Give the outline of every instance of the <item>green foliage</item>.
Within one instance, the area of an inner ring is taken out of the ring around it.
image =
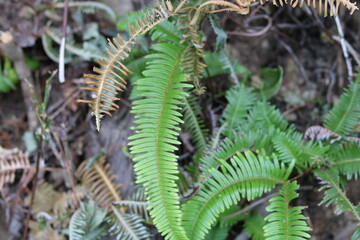
[[[143,219],[137,215],[135,214],[131,214],[121,213],[116,207],[112,206],[112,211],[114,214],[112,218],[111,217],[112,222],[112,226],[110,229],[110,233],[111,231],[113,235],[116,235],[116,239],[119,240],[134,240],[149,239],[150,236],[148,231],[146,227],[142,224]]]
[[[358,150],[354,144],[346,145],[348,138],[336,143],[334,149],[342,149],[336,153],[329,141],[320,142],[304,141],[303,135],[285,120],[279,110],[267,101],[279,91],[282,82],[283,68],[262,70],[262,83],[259,94],[244,85],[250,73],[247,69],[231,61],[226,53],[226,32],[222,29],[216,16],[210,14],[210,22],[217,37],[215,46],[217,53],[203,52],[203,33],[199,28],[204,13],[228,10],[247,15],[249,8],[227,1],[158,1],[157,6],[141,12],[130,14],[128,20],[119,23],[118,28],[125,31],[125,24],[129,24],[129,40],[119,36],[111,42],[106,58],[99,61],[100,68],[94,68],[95,74],[88,74],[90,86],[82,88],[92,91],[97,96],[91,100],[79,100],[93,107],[98,127],[103,116],[118,107],[115,95],[126,87],[126,80],[135,71],[131,81],[135,86],[132,111],[135,115],[135,133],[130,139],[130,149],[135,164],[136,182],[145,187],[146,203],[142,200],[118,201],[115,206],[126,207],[137,216],[121,212],[112,205],[109,217],[113,233],[117,233],[119,238],[148,238],[149,234],[142,224],[141,216],[150,224],[145,207],[149,210],[152,221],[164,239],[225,239],[231,226],[242,219],[245,227],[253,239],[307,239],[310,231],[301,212],[302,207],[290,207],[290,202],[299,195],[295,192],[299,186],[288,178],[295,168],[299,173],[298,177],[317,169],[315,173],[326,182],[322,190],[326,190],[323,204],[338,203],[342,212],[348,210],[359,216],[359,208],[352,205],[340,188],[340,173],[352,177],[359,177]],[[221,74],[230,76],[235,84],[226,94],[228,104],[221,120],[213,119],[213,139],[208,139],[208,132],[201,115],[205,111],[199,103],[200,99],[187,93],[192,86],[197,95],[204,94],[205,88],[202,84],[203,77],[213,77]],[[337,104],[325,119],[326,127],[344,136],[353,132],[359,120],[359,88],[357,79],[348,89]],[[282,184],[280,195],[272,198],[266,225],[261,217],[226,219],[223,214],[239,211],[232,208],[242,199],[251,201],[274,189],[278,184]],[[182,126],[191,133],[196,152],[179,157],[183,149],[178,149],[179,142],[178,137]],[[137,54],[130,54],[137,40],[150,30],[151,40],[156,43],[148,52],[147,45]],[[238,73],[244,76],[241,84],[238,79]],[[181,196],[184,191],[191,195]],[[324,166],[332,170],[323,171]],[[224,9],[218,6],[229,7]]]
[[[330,112],[326,115],[324,120],[325,124],[324,126],[328,129],[336,133],[344,136],[348,135],[354,131],[356,127],[359,123],[360,115],[360,74],[358,74],[357,80],[350,84],[341,96],[338,103],[332,108]]]
[[[182,103],[182,100],[187,94],[182,90],[190,85],[183,83],[185,80],[185,75],[181,73],[180,64],[183,52],[183,47],[166,43],[163,43],[152,46],[156,52],[146,57],[151,60],[147,68],[143,73],[145,78],[138,80],[140,96],[144,98],[134,101],[133,111],[136,116],[136,134],[131,137],[131,153],[135,155],[134,160],[136,163],[134,167],[137,174],[137,183],[143,183],[146,190],[147,200],[150,204],[150,213],[156,226],[167,239],[186,239],[185,234],[180,225],[181,213],[178,200],[178,190],[175,182],[178,172],[176,161],[176,155],[172,152],[178,149],[174,146],[179,144],[176,138],[177,137],[179,128],[177,124],[182,123],[179,107]]]
[[[16,85],[19,80],[19,79],[15,70],[13,67],[11,62],[9,58],[7,57],[5,57],[4,61],[4,65],[2,66],[0,61],[0,93],[3,92],[7,92],[11,90],[15,90],[16,89]]]
[[[325,195],[323,200],[321,201],[319,205],[323,205],[328,206],[334,202],[336,205],[335,213],[339,215],[348,210],[350,210],[355,217],[360,221],[360,217],[359,206],[355,207],[346,196],[345,192],[342,188],[340,184],[340,179],[338,171],[336,168],[331,168],[327,170],[315,170],[315,173],[320,180],[323,186],[319,190],[324,191]]]
[[[184,99],[184,125],[187,130],[192,133],[192,138],[197,148],[194,159],[197,159],[204,154],[205,150],[207,146],[208,138],[208,132],[206,128],[203,120],[201,117],[201,109],[197,98],[193,94],[189,97]]]
[[[342,146],[340,150],[337,149],[331,152],[333,161],[333,166],[337,168],[341,174],[342,174],[346,175],[348,179],[354,178],[356,179],[359,177],[360,173],[360,148],[358,143],[356,142],[352,142],[348,145],[346,145]]]
[[[184,210],[183,224],[190,239],[203,239],[206,234],[221,212],[238,202],[242,198],[246,198],[250,200],[260,196],[264,193],[270,191],[276,184],[281,183],[287,179],[292,169],[292,164],[286,168],[275,158],[271,160],[265,156],[258,154],[257,156],[250,151],[245,151],[244,154],[238,153],[230,159],[230,163],[223,161],[220,167],[221,171],[217,169],[211,169],[212,178],[201,188],[200,192],[184,205],[183,212]]]
[[[94,240],[106,235],[107,234],[105,216],[106,218],[107,211],[96,206],[94,201],[90,201],[89,203],[81,202],[81,207],[72,215],[69,226],[69,234],[70,240]]]
[[[286,182],[282,187],[280,191],[280,195],[274,197],[270,199],[270,205],[265,209],[270,213],[265,219],[267,222],[264,228],[264,233],[265,239],[270,240],[286,240],[290,239],[294,240],[309,239],[311,236],[307,232],[311,230],[311,228],[307,226],[306,219],[301,213],[302,207],[294,207],[290,208],[290,202],[299,195],[295,192],[299,187],[294,180],[293,182]]]
[[[264,68],[260,69],[261,77],[260,93],[263,98],[267,100],[271,98],[277,94],[280,89],[281,85],[283,81],[283,70],[280,66],[279,68]]]
[[[264,218],[263,217],[259,215],[254,215],[256,216],[252,216],[247,219],[246,220],[244,226],[248,234],[251,238],[253,240],[261,240],[265,239],[264,235],[264,231],[263,228],[265,224]]]
[[[226,138],[233,139],[234,134],[245,120],[247,113],[255,103],[256,99],[256,96],[252,89],[241,86],[234,86],[226,92],[226,98],[228,102],[227,108],[225,112],[223,120],[223,124],[226,123],[223,133]]]

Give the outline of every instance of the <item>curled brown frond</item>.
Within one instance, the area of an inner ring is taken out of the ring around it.
[[[126,86],[126,77],[131,71],[122,63],[128,56],[136,40],[140,35],[144,34],[156,25],[171,15],[168,11],[167,5],[161,4],[151,10],[147,10],[144,14],[143,18],[137,22],[133,26],[129,26],[130,32],[130,38],[126,40],[118,34],[111,42],[109,39],[109,47],[107,50],[107,58],[98,60],[100,67],[94,67],[93,70],[95,74],[84,74],[86,86],[80,89],[93,91],[92,100],[78,100],[78,102],[88,103],[90,107],[91,107],[96,118],[97,129],[100,130],[100,122],[102,117],[106,114],[111,116],[110,112],[116,110],[119,106],[113,102],[120,99],[116,97]]]
[[[0,191],[4,186],[6,184],[13,183],[15,179],[17,169],[18,170],[23,170],[23,175],[30,174],[32,167],[29,160],[28,154],[23,152],[16,148],[12,149],[3,149],[0,145]]]
[[[99,206],[104,208],[109,207],[112,203],[117,201],[121,201],[120,189],[120,185],[114,182],[115,176],[109,169],[110,165],[105,162],[105,156],[101,156],[95,160],[91,166],[86,166],[89,164],[89,160],[84,162],[78,167],[77,171],[77,175],[81,180],[82,184],[84,184],[92,194],[95,201]]]

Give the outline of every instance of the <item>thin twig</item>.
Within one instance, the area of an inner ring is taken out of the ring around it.
[[[279,195],[279,193],[274,193],[267,196],[256,201],[255,201],[248,206],[244,208],[237,212],[231,214],[224,217],[224,219],[230,219],[237,216],[242,214],[248,211],[265,202],[269,199],[275,196]]]
[[[359,67],[360,67],[360,59],[359,55],[349,42],[344,39],[346,46],[349,52],[356,62]],[[338,36],[335,35],[331,37],[333,38],[333,39],[338,42],[341,43],[341,38]]]
[[[351,62],[351,60],[349,57],[348,50],[347,52],[346,42],[344,37],[344,33],[341,25],[339,16],[337,14],[335,17],[335,21],[338,31],[340,39],[340,42],[343,54],[347,68],[348,72],[348,78],[349,82],[352,82],[353,80],[353,70]],[[334,13],[335,11],[335,6],[328,0],[329,4],[331,4],[333,9]]]

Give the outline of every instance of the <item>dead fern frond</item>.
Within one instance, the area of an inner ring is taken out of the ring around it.
[[[29,160],[28,154],[23,152],[16,148],[12,149],[3,149],[0,145],[0,190],[3,189],[4,185],[6,184],[13,183],[15,179],[17,169],[18,170],[23,170],[23,175],[26,174],[30,174],[32,167]]]
[[[298,6],[302,7],[305,3],[310,7],[311,7],[318,10],[319,14],[324,16],[325,17],[329,15],[331,16],[335,16],[338,14],[340,5],[344,6],[345,8],[349,10],[352,15],[355,10],[359,10],[355,3],[353,3],[348,0],[329,0],[331,1],[325,0],[290,0],[288,3],[288,0],[259,0],[262,5],[264,2],[268,2],[272,1],[272,5],[273,4],[277,6],[279,5],[282,6],[285,4],[289,4],[294,8]]]
[[[91,166],[89,166],[89,160],[84,162],[78,167],[77,171],[77,175],[81,180],[81,181],[89,190],[92,194],[95,201],[99,206],[104,208],[109,207],[112,203],[117,201],[121,201],[120,189],[120,185],[114,182],[115,176],[109,169],[110,165],[105,162],[105,155],[99,157],[95,160]]]
[[[336,133],[330,130],[320,126],[311,126],[313,127],[309,127],[305,132],[304,137],[307,139],[315,140],[317,141],[326,140],[330,140],[330,143],[333,143],[342,139],[342,137]]]
[[[129,53],[134,45],[136,40],[140,35],[144,34],[156,25],[171,15],[166,4],[159,4],[158,6],[145,12],[143,18],[137,22],[133,26],[129,26],[130,32],[130,38],[126,40],[118,34],[112,41],[108,40],[110,46],[107,50],[107,58],[98,60],[100,67],[94,67],[93,70],[96,74],[84,74],[86,86],[80,89],[92,91],[93,93],[93,100],[78,100],[78,102],[88,103],[93,110],[96,120],[97,129],[100,130],[100,122],[104,114],[111,115],[110,111],[116,110],[119,106],[113,102],[120,99],[116,95],[126,87],[126,76],[132,72],[122,63],[129,55]]]

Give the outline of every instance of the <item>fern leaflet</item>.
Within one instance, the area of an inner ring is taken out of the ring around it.
[[[341,150],[333,153],[333,166],[337,168],[339,172],[347,176],[348,179],[351,179],[353,177],[357,179],[360,174],[360,149],[358,143],[354,142],[353,142],[346,146],[343,146]]]

